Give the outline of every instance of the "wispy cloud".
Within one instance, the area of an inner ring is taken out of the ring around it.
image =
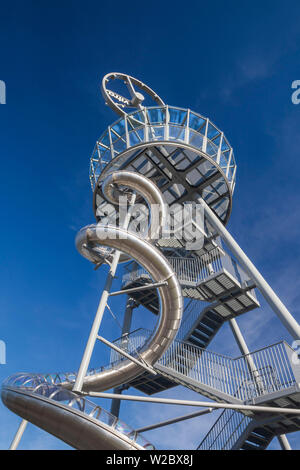
[[[226,102],[232,99],[235,91],[249,85],[252,82],[266,78],[272,74],[277,59],[268,56],[252,54],[250,54],[243,57],[234,65],[232,67],[229,74],[224,77],[222,81],[222,85],[220,88],[220,97]]]

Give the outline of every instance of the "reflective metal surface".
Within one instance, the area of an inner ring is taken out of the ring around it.
[[[43,375],[23,374],[18,374],[11,377],[4,382],[2,390],[2,399],[5,405],[12,411],[36,425],[59,438],[77,449],[94,450],[112,449],[135,450],[150,450],[154,448],[143,436],[135,431],[129,426],[98,405],[67,390],[61,388],[61,386],[49,383]]]

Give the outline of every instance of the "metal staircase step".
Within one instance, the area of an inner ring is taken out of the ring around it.
[[[206,311],[204,315],[199,322],[191,332],[186,336],[185,340],[188,342],[200,347],[205,348],[207,347],[214,336],[222,325],[224,321],[217,313],[212,310],[208,310],[210,311]]]
[[[191,299],[200,300],[204,300],[209,299],[209,297],[201,292],[200,289],[196,288],[182,288],[182,295]]]
[[[201,322],[199,322],[196,327],[195,329],[200,331],[204,333],[205,334],[210,337],[214,332],[215,331],[211,328],[210,328]]]
[[[195,336],[190,336],[188,341],[194,345],[200,347],[205,347],[206,345],[206,343],[202,340],[200,340],[194,337]]]
[[[253,432],[257,433],[255,434],[261,436],[265,439],[273,438],[274,434],[266,429],[265,427],[256,427]]]
[[[140,376],[127,384],[129,387],[131,386],[140,391],[148,395],[152,395],[157,393],[174,387],[179,384],[174,381],[170,380],[166,377],[161,375],[157,376],[153,376],[153,374],[145,373]]]
[[[209,340],[211,335],[209,336],[202,332],[197,329],[196,328],[193,332],[193,336],[200,340],[205,342],[206,344]]]
[[[223,322],[223,318],[217,313],[212,309],[208,311],[205,316],[206,318],[210,318],[209,319],[217,324],[222,324]]]
[[[268,445],[269,441],[266,437],[264,437],[260,436],[253,432],[248,436],[247,441],[248,442],[250,442],[259,446],[263,446],[267,443]]]
[[[220,323],[217,322],[208,317],[208,315],[205,315],[201,320],[202,323],[206,326],[207,326],[213,330],[211,331],[215,331],[215,329],[219,327]]]
[[[241,446],[242,451],[243,450],[260,450],[260,446],[257,446],[253,444],[246,442]]]

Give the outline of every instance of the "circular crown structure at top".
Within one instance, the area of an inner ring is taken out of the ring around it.
[[[94,211],[97,218],[97,210],[108,202],[102,192],[101,187],[104,180],[111,172],[122,170],[137,172],[153,180],[164,195],[167,204],[184,203],[202,197],[224,224],[229,220],[232,204],[232,196],[235,184],[236,166],[233,150],[223,132],[207,118],[191,110],[168,105],[149,87],[131,76],[119,73],[112,73],[105,76],[102,83],[102,93],[108,105],[122,117],[109,126],[97,141],[90,162],[90,180],[94,195]],[[113,92],[109,87],[113,81],[121,82],[132,98],[127,98],[119,92]],[[155,106],[144,106],[147,97],[153,98]]]
[[[152,100],[152,104],[164,105],[163,100],[148,86],[139,80],[126,74],[118,73],[110,73],[105,75],[102,81],[101,92],[106,103],[118,114],[122,116],[129,110],[130,112],[134,109],[143,109],[143,104],[145,101]],[[111,89],[112,86],[115,89]]]

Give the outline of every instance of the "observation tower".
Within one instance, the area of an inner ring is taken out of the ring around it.
[[[300,429],[300,368],[298,354],[285,340],[251,353],[238,325],[238,317],[260,307],[255,292],[257,288],[295,341],[300,339],[300,326],[225,227],[231,214],[236,175],[236,163],[232,147],[223,132],[207,118],[192,110],[168,105],[148,86],[135,78],[121,73],[110,73],[103,78],[101,90],[105,101],[119,117],[98,139],[91,157],[89,174],[93,195],[93,206],[96,222],[81,229],[76,238],[77,250],[97,268],[109,265],[108,275],[77,372],[46,374],[20,373],[8,378],[2,385],[2,403],[23,419],[11,444],[11,450],[17,447],[29,421],[77,449],[150,450],[155,448],[142,433],[223,408],[220,415],[197,449],[231,449],[264,450],[275,436],[284,450],[291,449],[286,435]],[[158,423],[146,423],[141,429],[134,429],[119,419],[121,400],[198,406],[199,411]],[[127,296],[120,338],[105,338],[100,334],[103,315],[110,311],[110,299],[115,296]],[[238,359],[211,352],[210,343],[225,322],[229,324],[240,351]],[[193,390],[200,395],[197,401],[165,399],[152,396],[177,385]],[[111,348],[110,364],[100,364],[98,369],[88,369],[97,340]],[[146,309],[148,316],[155,320],[155,328],[132,330],[132,318],[138,308]],[[112,399],[110,413],[91,401],[96,397]],[[112,287],[118,269],[122,271],[122,283],[118,291]],[[137,396],[123,393],[131,387],[143,393]],[[209,402],[201,400],[201,395],[209,398]]]

